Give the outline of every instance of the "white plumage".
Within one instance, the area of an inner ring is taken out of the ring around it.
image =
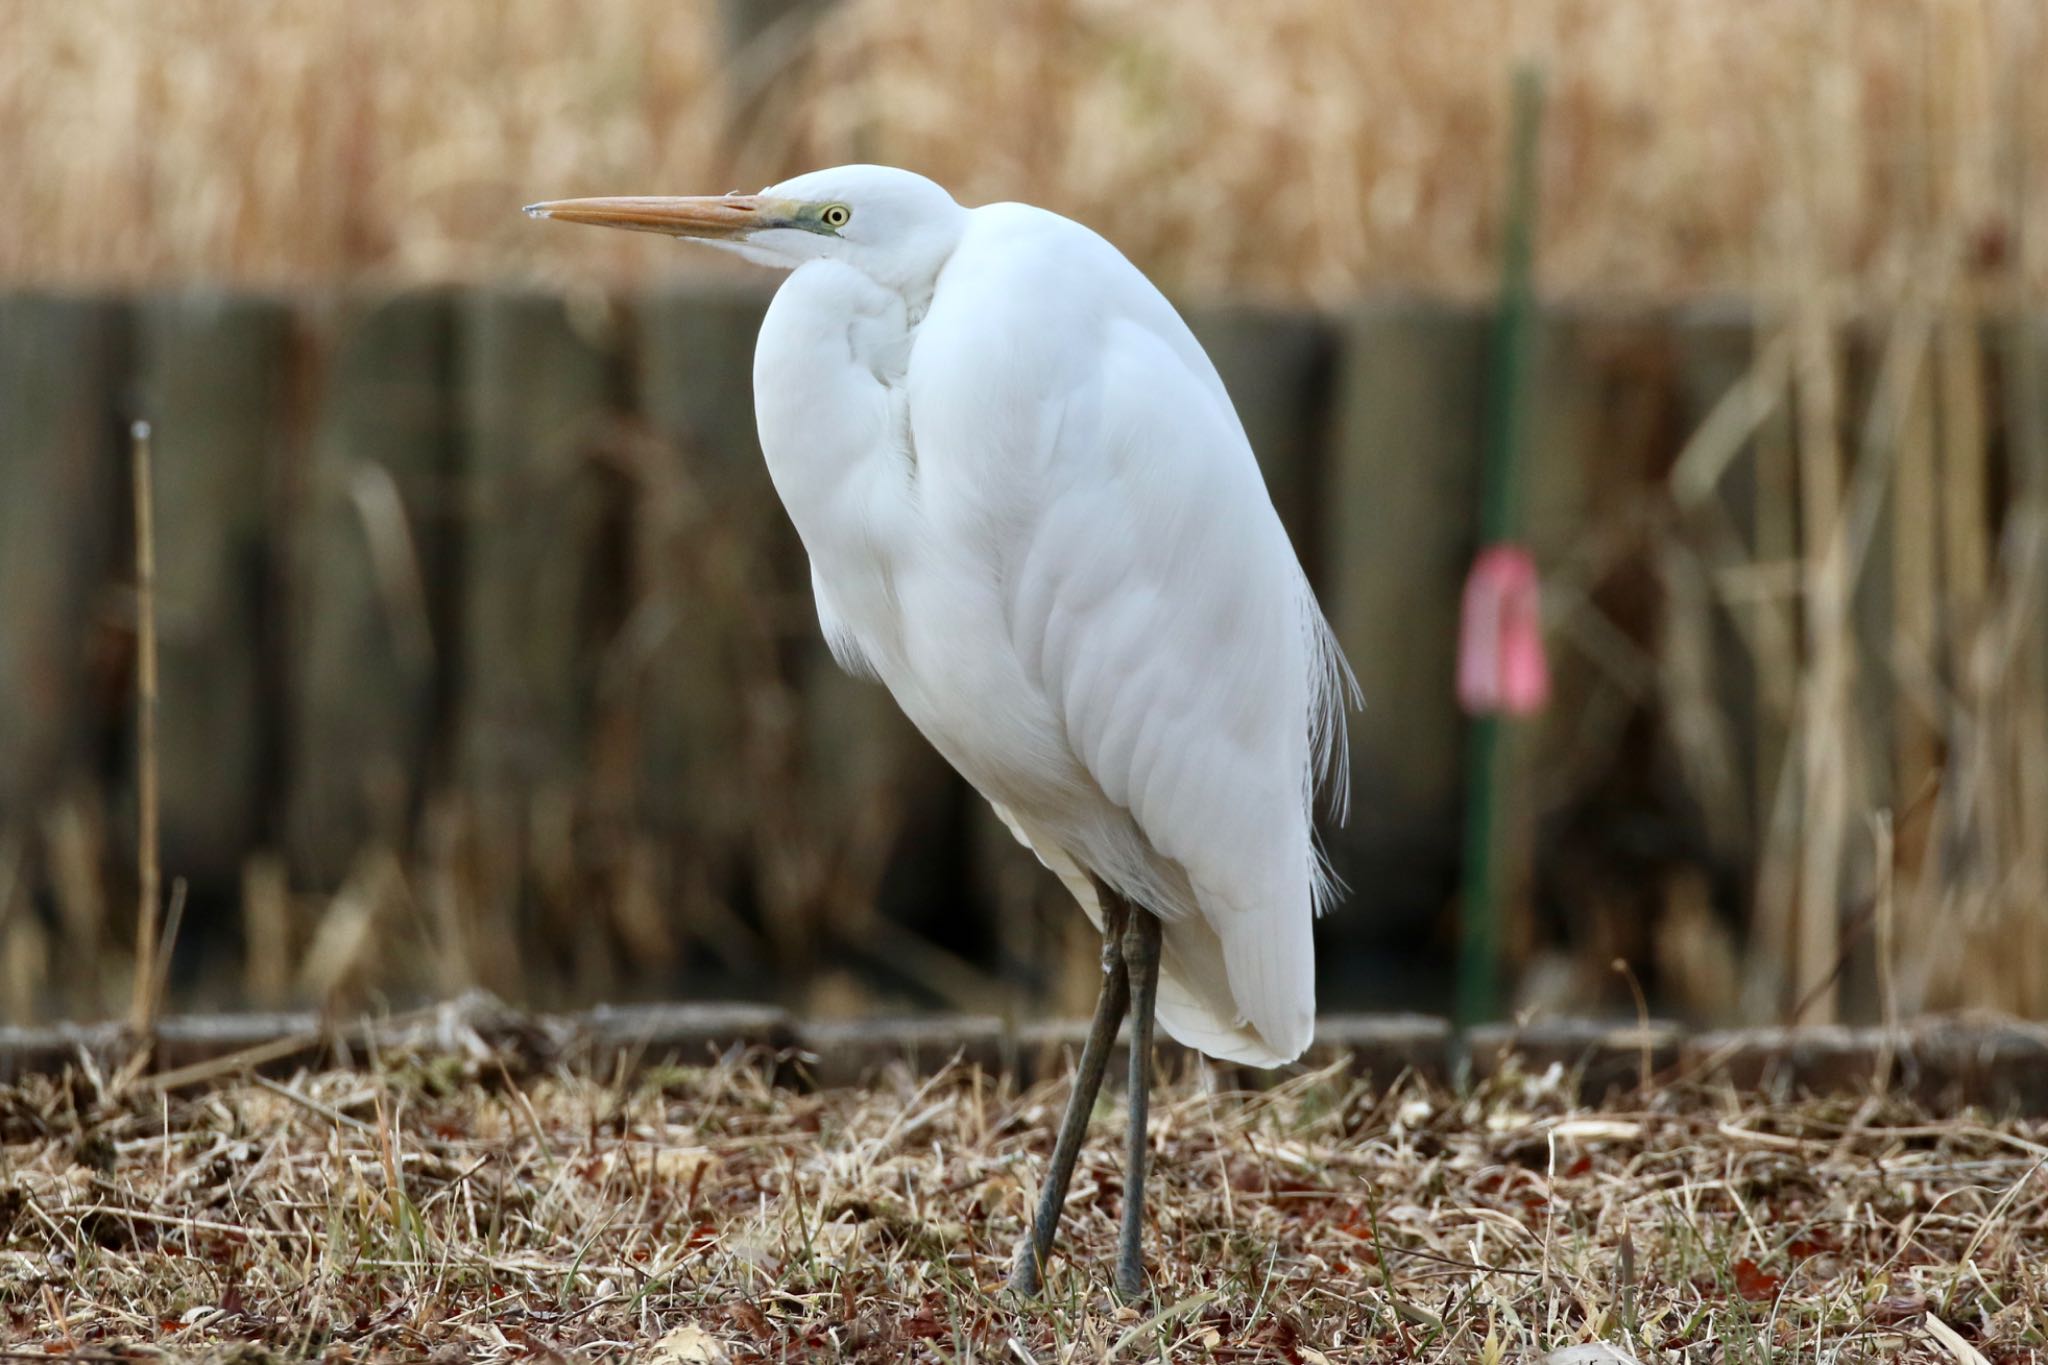
[[[850,166],[803,175],[752,196],[702,200],[600,200],[541,207],[554,216],[710,238],[760,262],[794,269],[773,300],[758,340],[754,382],[760,438],[775,485],[810,556],[820,622],[839,661],[886,684],[905,713],[1102,923],[1091,875],[1164,922],[1158,1020],[1173,1037],[1216,1057],[1270,1066],[1298,1056],[1310,1040],[1314,1011],[1312,920],[1330,891],[1311,825],[1315,790],[1327,781],[1341,795],[1346,671],[1265,488],[1246,435],[1214,367],[1169,302],[1109,243],[1076,222],[1018,203],[963,209],[932,181],[890,167]]]

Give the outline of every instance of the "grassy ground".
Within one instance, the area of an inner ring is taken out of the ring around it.
[[[1937,1121],[1888,1101],[1766,1106],[1733,1095],[1667,1090],[1635,1108],[1585,1112],[1554,1079],[1513,1079],[1460,1099],[1404,1085],[1386,1093],[1335,1070],[1302,1075],[1260,1094],[1217,1093],[1189,1074],[1154,1105],[1153,1302],[1133,1310],[1103,1292],[1120,1202],[1118,1108],[1105,1106],[1083,1159],[1046,1302],[1020,1310],[995,1294],[1065,1088],[1018,1092],[969,1069],[812,1095],[774,1086],[758,1058],[614,1083],[566,1073],[519,1074],[494,1060],[384,1058],[378,1066],[166,1096],[145,1083],[87,1076],[0,1090],[0,1326],[16,1353],[119,1360],[162,1351],[177,1359],[626,1359],[702,1361],[1518,1360],[1581,1343],[1608,1342],[1647,1362],[1776,1359],[2033,1360],[2048,1328],[2048,1128],[1968,1116]]]

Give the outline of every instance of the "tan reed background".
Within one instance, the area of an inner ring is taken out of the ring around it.
[[[221,817],[234,909],[236,999],[355,998],[486,985],[555,999],[658,988],[691,963],[711,979],[777,979],[810,1008],[862,1008],[876,988],[841,969],[849,943],[902,969],[914,998],[988,1003],[1002,962],[1053,960],[1033,1001],[1086,986],[1087,949],[1038,877],[969,816],[877,699],[820,668],[790,546],[747,463],[743,293],[667,293],[667,281],[716,269],[667,243],[534,228],[515,206],[554,194],[725,189],[857,157],[925,169],[969,201],[1023,197],[1084,218],[1194,307],[1240,391],[1367,688],[1353,875],[1363,894],[1426,906],[1410,937],[1448,941],[1459,724],[1448,698],[1449,635],[1471,528],[1486,294],[1497,272],[1510,67],[1533,59],[1547,76],[1537,279],[1552,302],[1537,372],[1534,523],[1562,689],[1555,713],[1518,741],[1518,811],[1536,857],[1512,943],[1530,1005],[1626,1003],[1617,957],[1650,976],[1664,1006],[1708,1018],[1817,1017],[1974,1006],[2048,1015],[2048,333],[2048,11],[2031,0],[1447,3],[840,0],[804,5],[0,0],[0,270],[16,399],[76,382],[106,420],[166,395],[237,394],[161,438],[228,473],[161,520],[169,561],[237,565],[268,606],[217,589],[194,667],[216,705],[165,781]],[[43,617],[90,647],[55,672],[97,683],[87,756],[0,815],[0,1001],[13,1016],[102,1007],[123,995],[130,739],[119,726],[132,612],[117,480],[84,491],[52,472],[58,446],[9,445],[0,512],[0,598],[25,596],[46,494],[82,498],[57,538],[77,561],[79,618]],[[963,886],[989,925],[936,947],[924,931]],[[141,298],[101,316],[18,292],[55,286]],[[370,770],[322,797],[304,785],[368,739]],[[883,882],[925,911],[921,926],[873,913]],[[258,651],[216,648],[251,620],[276,624]],[[294,297],[162,298],[200,284]],[[480,590],[539,568],[540,594]],[[256,741],[223,696],[271,717]],[[1235,297],[1293,311],[1244,315],[1212,304]]]
[[[0,163],[10,167],[10,210],[0,222],[0,268],[15,281],[120,284],[199,278],[282,285],[379,275],[407,280],[498,279],[510,274],[638,280],[673,258],[658,245],[552,239],[525,232],[508,210],[538,195],[747,189],[816,164],[877,158],[935,174],[969,202],[1020,196],[1084,218],[1176,286],[1332,304],[1374,285],[1480,292],[1495,276],[1509,66],[1526,57],[1543,63],[1551,90],[1538,258],[1548,291],[1647,294],[1754,288],[1813,270],[1848,290],[1893,290],[1917,270],[1930,233],[1955,236],[1973,277],[2005,285],[2017,225],[2048,213],[2048,14],[2034,0],[1432,1],[1144,4],[1143,0],[835,0],[815,25],[756,23],[789,6],[704,0],[421,5],[313,0],[5,0],[0,70]]]

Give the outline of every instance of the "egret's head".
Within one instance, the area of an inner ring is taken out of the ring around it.
[[[911,172],[883,166],[850,165],[807,173],[750,195],[573,199],[529,205],[525,211],[532,216],[663,234],[702,241],[732,250],[761,264],[791,269],[818,258],[842,261],[894,286],[932,276],[950,253],[962,230],[965,211],[937,184]]]

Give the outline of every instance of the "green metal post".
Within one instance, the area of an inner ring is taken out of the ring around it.
[[[1489,376],[1489,418],[1481,470],[1480,545],[1484,547],[1515,539],[1520,527],[1519,465],[1525,440],[1525,400],[1533,309],[1532,260],[1537,191],[1536,152],[1542,105],[1542,83],[1539,69],[1524,64],[1514,74],[1512,168],[1503,253],[1503,276]],[[1500,1007],[1500,931],[1504,891],[1500,865],[1502,824],[1499,797],[1504,775],[1503,718],[1485,713],[1473,718],[1467,749],[1467,799],[1463,851],[1461,950],[1458,977],[1458,1018],[1465,1025],[1496,1017]]]

